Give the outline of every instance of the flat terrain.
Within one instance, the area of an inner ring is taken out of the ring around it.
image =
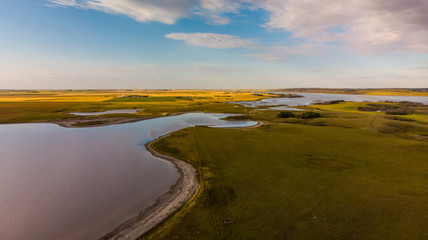
[[[162,225],[142,239],[428,239],[428,187],[428,125],[425,121],[408,120],[380,112],[358,111],[358,106],[364,107],[367,103],[340,103],[328,105],[314,105],[306,109],[321,113],[321,118],[310,119],[292,118],[277,118],[278,111],[257,111],[249,118],[267,122],[264,127],[249,129],[214,129],[203,127],[184,129],[156,142],[153,146],[158,151],[187,161],[198,168],[203,188],[199,195]],[[427,117],[421,108],[418,116]],[[235,223],[227,224],[227,219]]]
[[[350,94],[373,95],[380,95],[401,96],[428,96],[428,89],[398,89],[393,88],[391,89],[386,88],[378,89],[348,89],[350,88],[342,89],[320,88],[290,88],[286,89],[275,89],[271,91],[281,92],[312,93],[317,93],[340,94]]]
[[[229,113],[244,113],[248,111],[240,105],[227,103],[237,101],[251,101],[275,96],[268,94],[259,94],[243,90],[236,91],[226,90],[211,91],[201,90],[67,90],[69,91],[61,90],[54,91],[46,90],[31,90],[26,91],[14,90],[2,90],[0,93],[0,123],[6,123],[72,121],[77,126],[87,126],[102,125],[105,120],[101,117],[120,118],[147,118],[156,117],[183,112],[199,111],[204,112]],[[75,112],[97,112],[118,109],[144,109],[134,114],[112,114],[100,116],[76,116],[68,113]]]
[[[159,226],[145,234],[142,239],[340,239],[428,239],[428,106],[413,103],[367,102],[362,103],[333,101],[300,108],[306,112],[285,113],[278,117],[280,111],[249,108],[227,102],[256,100],[273,96],[248,91],[165,90],[161,91],[131,90],[69,91],[0,91],[0,123],[37,122],[56,122],[72,127],[87,127],[138,120],[193,111],[245,114],[231,119],[261,121],[266,124],[258,128],[240,129],[219,129],[200,127],[183,129],[153,143],[152,147],[159,153],[183,160],[191,164],[197,169],[200,186],[195,195],[182,207]],[[114,109],[144,109],[134,114],[114,114],[94,116],[73,116],[69,112],[96,112]],[[393,90],[398,94],[425,94],[423,90],[405,90]],[[384,89],[382,93],[393,93]]]

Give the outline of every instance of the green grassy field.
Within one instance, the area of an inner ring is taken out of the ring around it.
[[[158,151],[189,162],[198,169],[201,185],[196,194],[178,211],[159,226],[145,235],[141,239],[211,239],[215,240],[230,239],[428,239],[428,106],[397,103],[370,103],[340,102],[335,104],[313,105],[299,108],[321,114],[320,118],[304,119],[301,112],[286,114],[287,118],[278,118],[279,111],[247,108],[236,104],[226,103],[232,101],[250,101],[273,96],[246,91],[165,90],[161,91],[131,90],[84,90],[78,91],[0,91],[0,123],[37,122],[66,119],[91,119],[77,123],[72,126],[89,127],[104,123],[105,119],[98,116],[73,116],[69,112],[94,112],[117,109],[144,109],[136,114],[109,114],[104,117],[117,118],[139,118],[163,116],[175,113],[196,111],[223,113],[240,113],[245,115],[229,119],[242,120],[249,119],[266,122],[263,127],[244,129],[216,129],[204,127],[186,128],[154,143],[153,147]],[[405,115],[386,114],[391,109],[406,110]],[[228,219],[235,223],[224,224]]]
[[[80,119],[97,121],[98,116],[85,116],[85,117],[70,115],[69,112],[95,112],[120,109],[144,109],[134,114],[116,114],[117,117],[130,118],[140,118],[164,116],[170,114],[182,112],[199,111],[206,112],[243,113],[247,112],[247,108],[240,105],[227,103],[234,101],[252,101],[276,96],[269,94],[256,94],[251,91],[235,90],[237,91],[207,90],[71,90],[67,91],[63,90],[17,91],[10,91],[2,90],[0,93],[0,123],[42,122],[69,119]],[[129,96],[142,96],[138,98],[127,97]]]
[[[250,118],[267,122],[264,127],[249,129],[216,129],[201,127],[184,129],[156,142],[154,146],[158,151],[190,162],[199,170],[202,186],[196,197],[163,224],[142,239],[428,239],[428,155],[427,125],[418,121],[409,122],[393,119],[383,113],[343,112],[318,109],[322,117],[317,119],[277,118],[278,111],[257,111]],[[225,219],[235,219],[235,224],[224,224]]]

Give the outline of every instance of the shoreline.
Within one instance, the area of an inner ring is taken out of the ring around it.
[[[164,221],[185,204],[197,191],[200,185],[197,170],[190,164],[182,160],[156,152],[151,145],[158,140],[169,136],[176,131],[173,131],[150,141],[145,144],[145,148],[154,156],[166,161],[171,162],[175,167],[179,173],[179,177],[175,183],[169,187],[168,191],[157,198],[155,202],[150,206],[141,210],[137,215],[123,222],[112,230],[100,238],[100,240],[133,240],[138,238]],[[160,116],[141,118],[102,118],[78,120],[55,120],[39,122],[30,122],[33,123],[47,123],[56,124],[62,127],[69,128],[75,128],[98,127],[118,124],[122,124],[135,122],[162,117],[174,116],[188,113],[186,112],[176,112],[164,116]],[[257,121],[257,124],[250,126],[223,128],[226,129],[236,129],[255,128],[267,124],[263,121]],[[75,126],[74,124],[79,123],[98,122],[102,121],[102,123],[94,125]],[[5,123],[8,124],[21,124],[19,123]]]
[[[62,127],[69,128],[80,128],[99,127],[113,125],[131,123],[158,118],[175,116],[188,113],[205,113],[207,112],[196,111],[194,112],[175,112],[160,116],[138,117],[128,118],[118,117],[120,118],[103,117],[84,119],[68,119],[54,120],[35,122],[27,122],[30,123],[50,123],[55,124]],[[24,123],[1,123],[4,124],[26,124]]]
[[[182,160],[170,156],[164,155],[156,151],[152,147],[153,143],[158,140],[170,136],[175,131],[159,137],[145,144],[145,148],[154,156],[170,162],[176,167],[180,175],[179,179],[171,186],[169,190],[157,199],[154,204],[144,209],[136,216],[126,221],[104,236],[99,240],[133,240],[138,238],[164,221],[185,204],[197,191],[200,185],[197,170],[190,164]],[[235,129],[254,128],[262,126],[266,124],[265,122],[259,121],[256,125],[248,127],[244,127],[224,128],[227,129]]]
[[[126,221],[104,236],[100,240],[132,240],[136,239],[155,227],[166,219],[185,204],[196,192],[199,187],[199,183],[197,175],[197,171],[193,166],[186,162],[169,156],[164,155],[155,151],[151,146],[157,140],[167,137],[173,133],[172,132],[153,140],[145,144],[146,149],[154,156],[173,163],[180,175],[177,181],[170,187],[168,191],[159,197],[154,204],[144,209],[136,216]]]

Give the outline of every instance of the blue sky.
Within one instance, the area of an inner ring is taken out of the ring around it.
[[[374,3],[368,0],[350,1],[327,0],[315,1],[285,0],[180,0],[3,0],[0,10],[0,89],[17,88],[141,88],[268,88],[315,87],[428,87],[428,2],[424,0],[379,0]]]

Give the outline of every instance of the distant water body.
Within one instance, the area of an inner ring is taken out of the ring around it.
[[[179,175],[173,164],[153,156],[145,149],[144,144],[170,132],[197,125],[207,125],[221,127],[240,127],[256,125],[251,121],[225,121],[219,119],[229,115],[219,114],[190,113],[176,116],[158,118],[132,123],[91,128],[65,128],[52,124],[22,124],[0,125],[0,239],[15,240],[47,240],[56,239],[69,240],[98,239],[126,220],[136,215],[143,209],[153,204],[157,198],[167,191],[171,185],[175,183]]]
[[[336,100],[341,100],[358,102],[362,102],[366,101],[371,102],[387,101],[398,102],[404,101],[417,102],[422,103],[428,105],[428,97],[410,96],[388,96],[366,95],[333,94],[308,93],[298,93],[298,95],[304,96],[299,98],[276,98],[264,99],[259,101],[251,102],[238,102],[250,107],[263,106],[283,105],[292,106],[302,106],[309,105],[314,103],[321,102]],[[282,92],[276,94],[288,94]]]

